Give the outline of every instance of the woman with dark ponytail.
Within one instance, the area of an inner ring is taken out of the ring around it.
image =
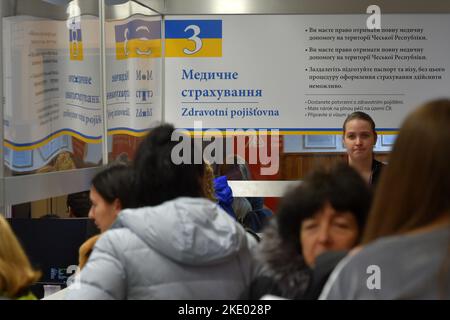
[[[136,209],[121,211],[115,223],[100,237],[88,262],[80,274],[80,285],[69,293],[69,299],[237,299],[241,291],[249,284],[252,268],[250,250],[256,244],[256,240],[248,233],[216,203],[208,199],[208,188],[205,188],[205,164],[202,160],[201,150],[195,148],[192,138],[177,131],[170,125],[162,125],[152,130],[142,142],[136,155],[134,166],[136,180],[135,183]]]

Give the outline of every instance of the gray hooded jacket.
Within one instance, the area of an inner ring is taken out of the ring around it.
[[[96,244],[88,262],[80,274],[79,279],[69,290],[67,299],[236,299],[250,282],[252,269],[250,251],[257,241],[216,204],[208,200],[199,198],[179,198],[165,203],[158,206],[124,210],[110,229],[102,235]]]
[[[337,300],[369,300],[376,299],[381,300],[450,299],[450,271],[449,264],[450,254],[449,249],[450,227],[447,225],[430,231],[405,235],[398,235],[381,238],[368,245],[355,255],[346,258],[335,268],[323,290],[320,299]]]

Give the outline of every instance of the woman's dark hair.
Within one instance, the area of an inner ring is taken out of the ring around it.
[[[132,196],[134,192],[133,184],[134,176],[132,169],[128,165],[120,163],[115,163],[98,173],[92,180],[92,185],[102,198],[108,203],[113,203],[115,199],[119,199],[122,209],[130,208],[134,207],[133,203],[134,203]]]
[[[350,114],[345,120],[343,124],[343,130],[344,136],[346,131],[346,126],[349,121],[354,120],[362,120],[367,121],[370,125],[375,138],[375,142],[377,139],[377,134],[375,129],[376,127],[374,120],[367,114],[363,112],[359,111],[358,111]]]
[[[349,211],[354,215],[358,224],[360,236],[364,228],[371,201],[371,193],[368,187],[362,178],[354,169],[343,163],[338,163],[328,171],[324,169],[319,169],[307,175],[301,184],[287,193],[283,198],[276,216],[280,237],[285,244],[293,244],[298,253],[302,252],[299,236],[301,228],[301,224],[304,220],[313,216],[328,203],[338,212]]]
[[[216,166],[216,176],[227,176],[227,180],[252,180],[251,172],[247,163],[243,158],[237,155],[231,155],[226,158],[225,163]]]
[[[172,125],[166,124],[155,128],[149,133],[141,143],[136,154],[134,165],[136,177],[136,203],[138,207],[149,206],[154,206],[179,197],[204,197],[203,184],[203,177],[205,170],[201,149],[195,147],[194,139],[186,135],[177,132],[173,135],[175,130]],[[181,148],[180,153],[175,150],[172,156],[172,151],[176,147]],[[176,160],[180,158],[184,160],[180,163]]]
[[[84,192],[73,193],[68,195],[66,203],[68,208],[70,208],[73,215],[74,216],[78,218],[84,217],[88,217],[89,212],[91,207],[91,202],[89,196],[89,191],[82,191]]]

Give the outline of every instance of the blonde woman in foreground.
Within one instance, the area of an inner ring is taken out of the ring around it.
[[[36,300],[36,297],[31,293],[30,288],[40,277],[41,273],[33,269],[25,253],[13,232],[9,224],[4,217],[0,215],[0,300],[4,299],[21,300]]]

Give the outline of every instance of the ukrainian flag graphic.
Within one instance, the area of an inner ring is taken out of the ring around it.
[[[165,22],[166,54],[165,52],[166,57],[222,57],[222,20],[166,20]]]
[[[69,29],[70,51],[70,60],[77,60],[82,61],[83,59],[83,46],[82,42],[81,29],[78,25],[78,27],[73,26],[75,27]]]
[[[161,21],[148,21],[137,19],[124,24],[115,26],[116,56],[118,60],[122,60],[130,58],[140,58],[161,57]]]

